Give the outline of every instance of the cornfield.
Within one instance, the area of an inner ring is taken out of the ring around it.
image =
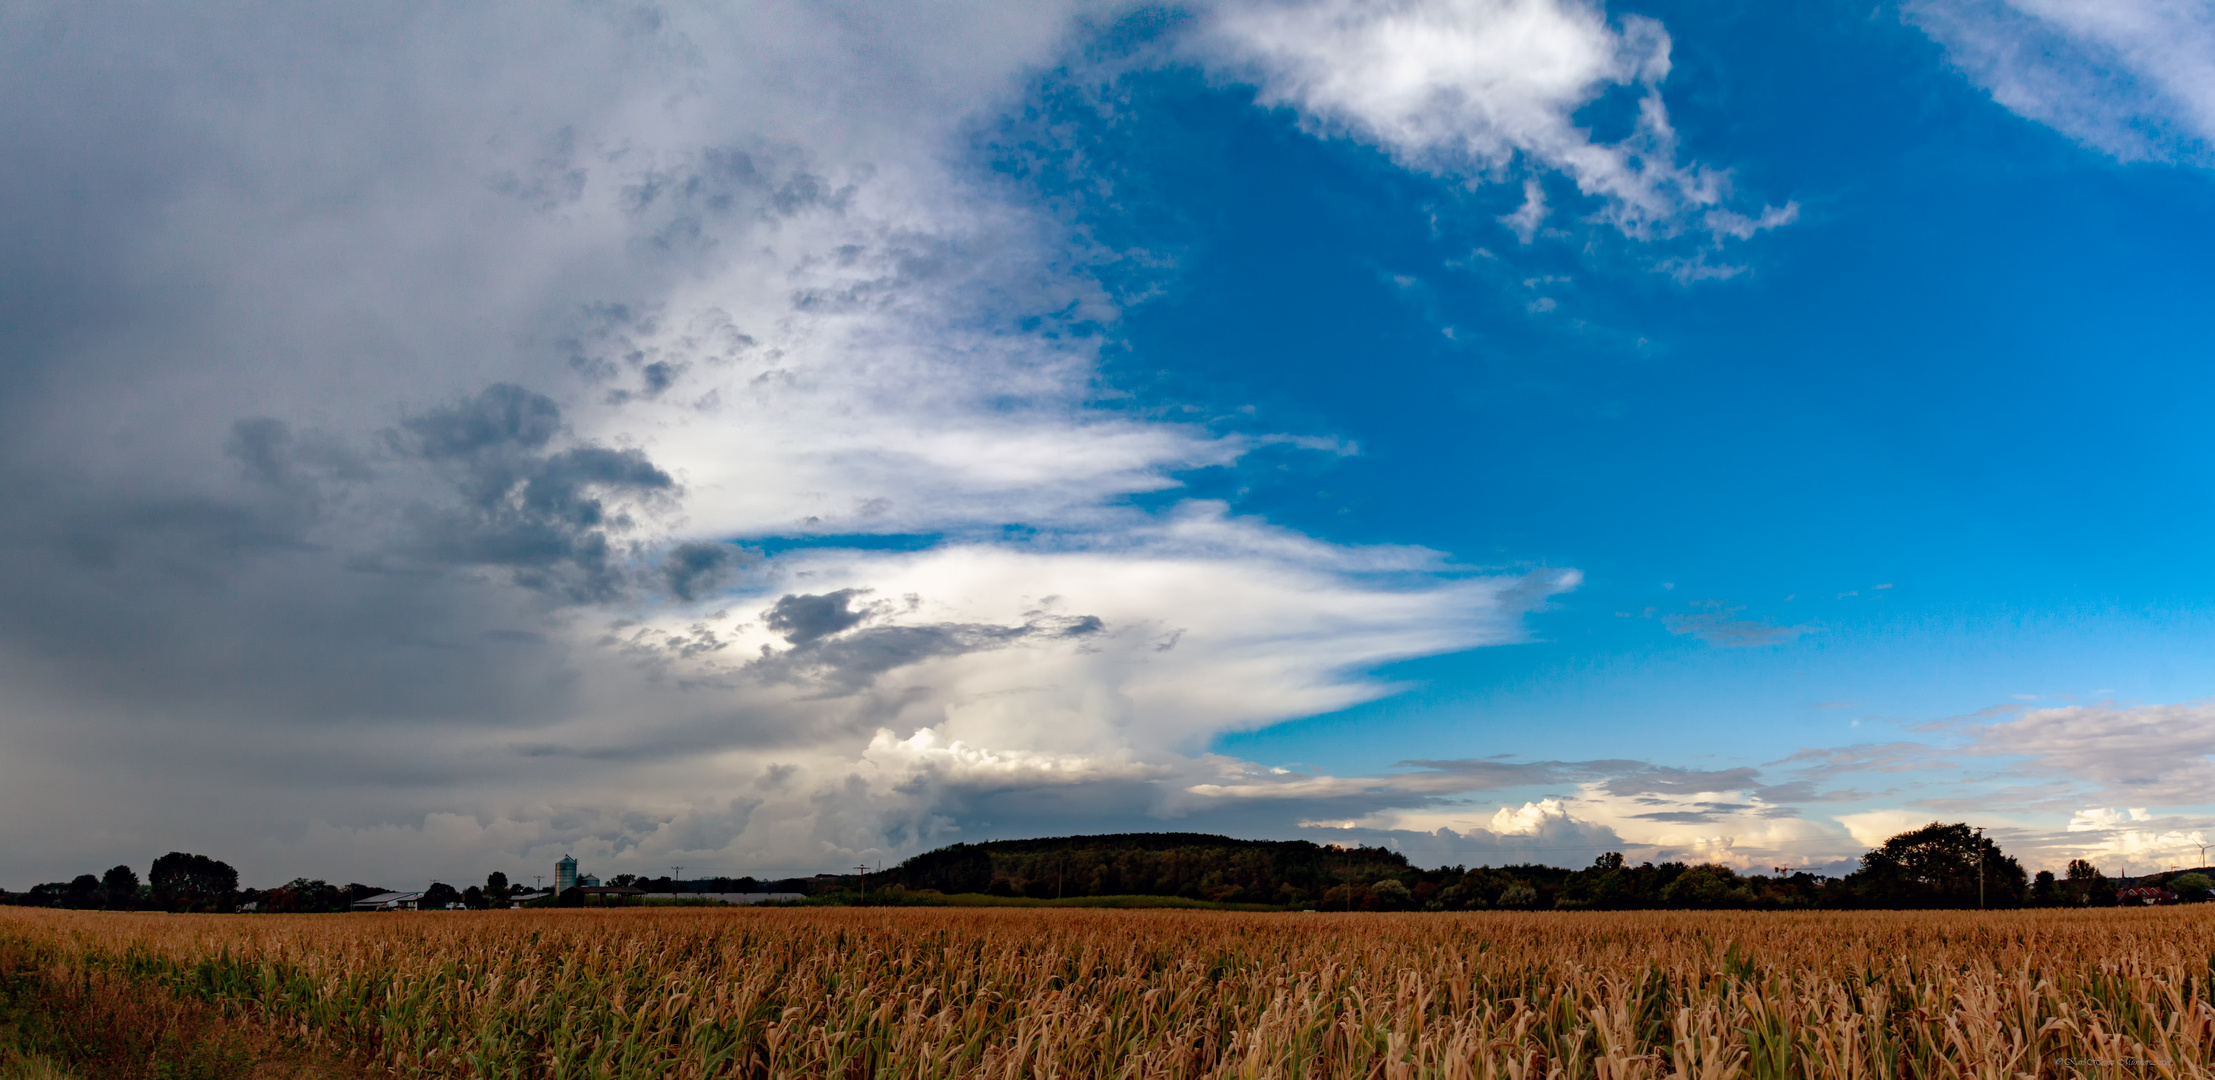
[[[887,1077],[892,1078],[1322,1077],[1565,1080],[2139,1076],[2205,1077],[2215,1070],[2214,908],[1991,913],[1504,913],[1397,915],[951,909],[627,910],[304,916],[163,916],[0,909],[0,953],[57,981],[124,980],[219,1004],[227,1014],[399,1076],[493,1078]]]

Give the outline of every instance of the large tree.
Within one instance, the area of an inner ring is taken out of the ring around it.
[[[270,890],[262,896],[263,910],[274,913],[308,913],[341,912],[348,910],[351,902],[347,893],[321,880],[297,878],[285,885]]]
[[[175,912],[228,912],[234,905],[238,878],[235,870],[226,863],[201,855],[172,852],[155,861],[150,871],[149,880],[156,903],[164,909]]]
[[[78,875],[67,884],[66,899],[64,906],[76,909],[92,909],[101,907],[100,879],[90,874]]]
[[[1859,906],[1883,908],[1975,908],[1981,905],[1992,908],[2021,907],[2027,888],[2027,875],[2018,862],[1965,823],[1935,824],[1897,835],[1863,856],[1860,867],[1840,883]]]
[[[139,878],[128,865],[119,865],[107,870],[101,882],[105,906],[112,910],[135,910],[139,900]]]

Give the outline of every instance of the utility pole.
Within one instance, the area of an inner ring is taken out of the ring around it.
[[[1983,910],[1985,906],[1984,857],[1983,827],[1978,827],[1976,831],[1978,863],[1979,909]]]
[[[867,895],[867,879],[869,868],[865,865],[858,865],[854,868],[861,874],[861,902],[865,907]]]
[[[672,867],[672,893],[681,891],[681,886],[678,881],[681,877],[682,865],[677,865]]]

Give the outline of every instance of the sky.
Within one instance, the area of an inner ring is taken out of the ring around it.
[[[1885,836],[1932,821],[1969,821],[2035,870],[2087,857],[2112,874],[2202,864],[2215,830],[2215,457],[2205,433],[2215,371],[2215,5],[2189,0],[1605,3],[1576,0],[1304,0],[645,3],[10,5],[0,10],[0,766],[0,884],[14,889],[183,849],[231,861],[247,884],[525,876],[571,853],[592,873],[778,876],[881,865],[954,841],[1121,831],[1188,831],[1394,846],[1419,865],[1588,864],[1597,854],[1839,873]]]

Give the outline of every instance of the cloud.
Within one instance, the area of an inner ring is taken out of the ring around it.
[[[1692,605],[1701,611],[1663,615],[1662,622],[1671,634],[1693,636],[1712,645],[1728,648],[1762,647],[1789,643],[1815,628],[1804,626],[1777,626],[1756,620],[1733,617],[1744,607],[1728,605],[1721,601],[1702,601]]]
[[[1891,837],[1929,824],[1935,819],[1929,811],[1905,809],[1887,809],[1838,816],[1836,820],[1847,829],[1856,842],[1868,848],[1875,848]]]
[[[804,645],[823,637],[850,629],[868,619],[872,611],[851,609],[851,601],[868,590],[848,588],[826,594],[784,595],[763,616],[764,623],[769,629],[782,635],[789,644]]]
[[[1122,314],[1082,236],[962,158],[976,129],[1085,44],[1074,4],[883,4],[858,19],[833,5],[677,3],[563,9],[499,3],[396,13],[359,8],[113,13],[57,4],[42,15],[70,33],[0,39],[0,143],[23,168],[0,170],[8,354],[0,397],[0,735],[0,874],[35,877],[180,847],[233,855],[252,880],[300,874],[401,883],[568,851],[638,870],[675,856],[696,869],[822,868],[991,833],[1185,825],[1258,833],[1443,806],[1507,784],[1633,784],[1639,763],[1426,764],[1386,777],[1295,776],[1206,752],[1213,736],[1371,701],[1401,688],[1373,671],[1398,660],[1526,640],[1524,617],[1580,583],[1574,570],[1473,568],[1423,547],[1331,543],[1180,494],[1181,476],[1269,445],[1342,454],[1335,435],[1230,435],[1101,402],[1099,353]],[[1404,5],[1387,19],[1331,3],[1202,12],[1202,49],[1261,80],[1264,95],[1428,171],[1540,182],[1517,229],[1542,230],[1548,183],[1566,176],[1628,234],[1742,236],[1785,218],[1729,209],[1725,174],[1680,160],[1658,96],[1668,45],[1659,25],[1574,4]],[[1617,842],[1616,833],[1536,802],[1535,819],[1485,812],[1455,835],[1536,855],[1552,843]],[[1622,815],[1750,815],[1775,803],[1672,789],[1726,783],[1650,774],[1635,795],[1592,789]],[[1600,142],[1571,117],[1617,89],[1634,98],[1628,137]],[[1373,92],[1346,75],[1374,58],[1400,79]]]
[[[677,545],[664,556],[662,572],[669,593],[676,601],[688,603],[697,600],[728,581],[733,573],[749,559],[737,549],[727,544],[692,542]]]
[[[1220,69],[1257,83],[1262,104],[1294,107],[1316,130],[1376,145],[1406,167],[1491,181],[1510,178],[1518,168],[1568,177],[1580,193],[1598,203],[1597,217],[1639,240],[1670,236],[1691,228],[1740,239],[1793,220],[1796,207],[1767,208],[1752,217],[1728,210],[1729,173],[1697,163],[1680,164],[1677,137],[1659,91],[1671,68],[1669,35],[1659,21],[1630,14],[1610,23],[1599,4],[1574,0],[1304,0],[1236,0],[1216,8],[1200,40],[1201,53]],[[1619,89],[1635,94],[1627,136],[1605,142],[1577,120],[1581,112]],[[1535,178],[1525,178],[1523,207],[1502,220],[1527,244],[1549,214],[1543,188]]]
[[[2028,710],[2016,718],[1964,728],[1970,752],[1980,756],[2010,759],[2020,773],[2068,780],[2087,792],[2135,802],[2197,805],[2215,778],[2215,701],[2130,707],[2084,706]]]
[[[1680,800],[1665,797],[1626,800],[1589,785],[1572,794],[1534,799],[1517,806],[1496,805],[1440,806],[1382,811],[1357,820],[1331,824],[1392,834],[1424,834],[1445,840],[1446,845],[1424,844],[1427,857],[1433,861],[1529,861],[1560,865],[1581,865],[1604,851],[1620,851],[1634,861],[1712,862],[1763,872],[1779,864],[1834,869],[1859,852],[1855,840],[1833,825],[1777,815],[1757,800],[1744,802]]]
[[[470,398],[408,418],[386,439],[399,454],[430,464],[452,488],[453,497],[425,501],[413,509],[420,554],[435,561],[508,570],[517,584],[582,602],[611,600],[631,584],[613,541],[639,525],[629,511],[679,494],[675,480],[638,449],[586,444],[549,448],[561,428],[561,410],[551,399],[510,384],[494,384]]]
[[[2086,145],[2123,160],[2178,160],[2208,163],[2215,140],[2215,15],[2205,5],[2154,0],[2106,0],[2096,5],[2055,0],[1915,0],[1904,7],[1905,17],[1944,45],[1952,62],[2009,110],[2056,129]]]
[[[1943,750],[1924,743],[1902,741],[1883,744],[1857,744],[1841,747],[1804,749],[1777,761],[1765,763],[1765,767],[1787,765],[1803,776],[1829,778],[1851,773],[1874,772],[1902,772],[1933,768],[1952,768],[1956,763],[1942,759]]]
[[[715,615],[886,582],[808,580],[823,556],[752,559],[737,540],[911,530],[974,545],[1010,523],[1098,542],[1103,585],[1125,565],[1111,549],[1154,519],[1121,508],[1126,495],[1174,489],[1178,469],[1235,460],[1246,443],[1092,406],[1099,330],[1118,315],[1056,221],[963,170],[961,139],[1071,45],[1072,6],[878,4],[862,19],[813,5],[605,5],[549,15],[517,4],[416,12],[335,9],[124,17],[61,5],[31,17],[67,29],[45,45],[0,41],[0,139],[23,168],[0,171],[8,246],[10,364],[0,376],[0,489],[19,510],[0,522],[0,757],[9,776],[0,874],[32,874],[21,859],[140,858],[144,847],[233,851],[311,818],[370,847],[248,872],[369,873],[380,830],[443,815],[514,824],[486,836],[588,839],[561,823],[587,819],[610,846],[702,842],[739,829],[729,856],[794,859],[873,844],[867,798],[845,813],[838,793],[908,689],[878,682],[1025,646],[1075,650],[1093,627],[1079,611],[1027,616],[1030,582],[997,582],[993,616],[822,627],[804,646]],[[77,823],[14,803],[39,774],[128,778],[41,795]],[[927,577],[899,583],[933,604],[961,590]],[[1013,721],[994,753],[1031,753],[1033,737]],[[788,654],[790,680],[759,664],[762,643]],[[1146,620],[1178,622],[1181,605],[1156,593]],[[93,839],[61,853],[23,830]]]
[[[1560,784],[1644,768],[1646,763],[1622,760],[1575,762],[1546,761],[1536,762],[1517,762],[1495,758],[1482,759],[1429,760],[1421,759],[1399,762],[1401,767],[1414,767],[1454,776],[1465,783],[1463,790],[1475,792],[1530,785]]]

